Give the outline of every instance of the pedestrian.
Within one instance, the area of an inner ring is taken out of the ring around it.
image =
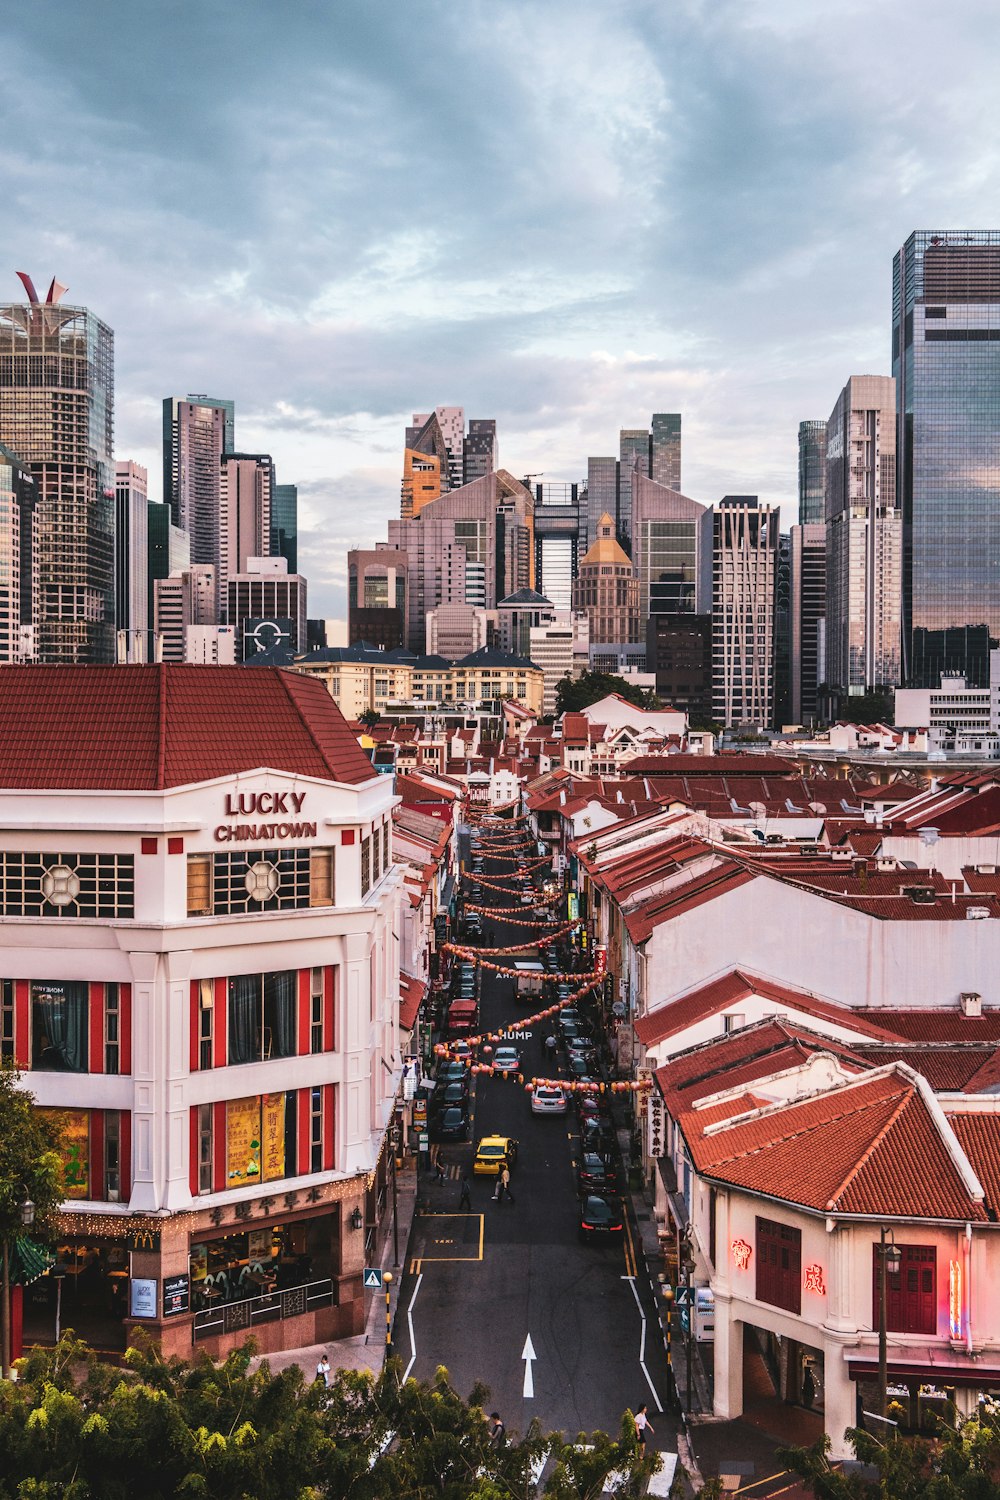
[[[506,1430],[505,1425],[499,1413],[495,1411],[490,1414],[490,1428],[489,1437],[493,1445],[498,1448],[506,1444]]]
[[[500,1174],[500,1196],[501,1202],[505,1195],[513,1205],[515,1202],[510,1187],[510,1173],[508,1164],[505,1162]]]
[[[439,1149],[436,1155],[435,1164],[435,1180],[442,1183],[445,1179],[445,1167],[440,1149]]]
[[[467,1174],[463,1174],[459,1204],[459,1210],[466,1209],[471,1210],[471,1193],[469,1180]]]
[[[648,1419],[646,1402],[638,1407],[634,1418],[638,1443],[641,1453],[645,1453],[646,1435],[648,1431],[651,1435],[654,1431]]]
[[[554,1060],[558,1044],[557,1039],[554,1033],[550,1033],[546,1038],[545,1043],[545,1049],[547,1058],[550,1063]]]
[[[806,1364],[802,1384],[802,1403],[807,1410],[812,1410],[816,1395],[816,1384],[810,1364]]]
[[[330,1366],[327,1353],[325,1351],[321,1356],[316,1368],[315,1383],[322,1383],[325,1388],[328,1388],[329,1382]]]

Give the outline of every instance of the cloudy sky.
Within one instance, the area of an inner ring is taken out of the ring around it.
[[[888,373],[892,255],[913,228],[996,228],[1000,209],[996,67],[1000,6],[984,0],[473,0],[38,0],[6,14],[0,172],[5,197],[6,296],[17,297],[16,269],[45,285],[53,274],[116,329],[116,452],[146,464],[158,499],[161,397],[196,390],[236,399],[238,446],[273,453],[280,479],[300,484],[300,564],[311,580],[310,614],[344,616],[345,548],[379,538],[397,508],[403,427],[412,412],[450,403],[498,420],[503,466],[560,480],[584,477],[588,453],[615,453],[619,426],[646,425],[654,409],[683,412],[683,490],[702,501],[751,490],[794,511],[798,420],[826,416],[850,373]]]

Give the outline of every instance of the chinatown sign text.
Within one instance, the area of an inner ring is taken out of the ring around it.
[[[306,797],[306,792],[278,791],[265,791],[230,793],[226,795],[224,811],[227,818],[272,817],[277,814],[296,816],[301,813]],[[311,838],[317,837],[317,823],[302,821],[283,821],[279,822],[245,822],[219,825],[213,830],[216,842],[244,841],[261,842],[292,839]]]

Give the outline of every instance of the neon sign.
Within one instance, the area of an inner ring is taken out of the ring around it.
[[[752,1247],[744,1239],[735,1239],[731,1247],[733,1258],[738,1268],[744,1271],[748,1269],[752,1253]]]
[[[804,1273],[804,1287],[806,1291],[822,1296],[827,1295],[822,1266],[814,1263],[806,1266]]]
[[[950,1264],[949,1275],[949,1327],[951,1340],[960,1340],[962,1336],[962,1270],[960,1262],[952,1260]]]

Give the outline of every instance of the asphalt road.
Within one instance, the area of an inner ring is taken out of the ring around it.
[[[443,1363],[457,1389],[466,1396],[476,1381],[484,1382],[510,1430],[523,1432],[534,1416],[547,1429],[571,1435],[601,1429],[616,1434],[624,1408],[648,1402],[657,1448],[675,1449],[675,1423],[657,1408],[666,1404],[667,1370],[654,1304],[631,1219],[624,1235],[606,1244],[580,1244],[575,1162],[579,1144],[576,1110],[563,1117],[532,1117],[527,1090],[513,1081],[481,1075],[476,1081],[471,1142],[442,1147],[449,1174],[444,1184],[427,1177],[420,1196],[441,1212],[419,1215],[414,1222],[395,1330],[396,1350],[418,1378],[430,1378]],[[521,1147],[512,1179],[514,1202],[492,1202],[494,1179],[470,1175],[475,1142],[493,1132],[517,1137]],[[547,1004],[514,1001],[511,981],[482,970],[481,1029],[496,1029]],[[543,1047],[546,1025],[521,1045],[525,1076],[550,1074]],[[462,1169],[469,1169],[473,1213],[457,1213]],[[509,878],[514,866],[485,859],[486,878]],[[525,930],[497,924],[496,943],[514,942]],[[523,1353],[528,1336],[535,1353],[528,1384]],[[484,904],[508,904],[484,888]],[[639,1360],[644,1338],[645,1372]]]

